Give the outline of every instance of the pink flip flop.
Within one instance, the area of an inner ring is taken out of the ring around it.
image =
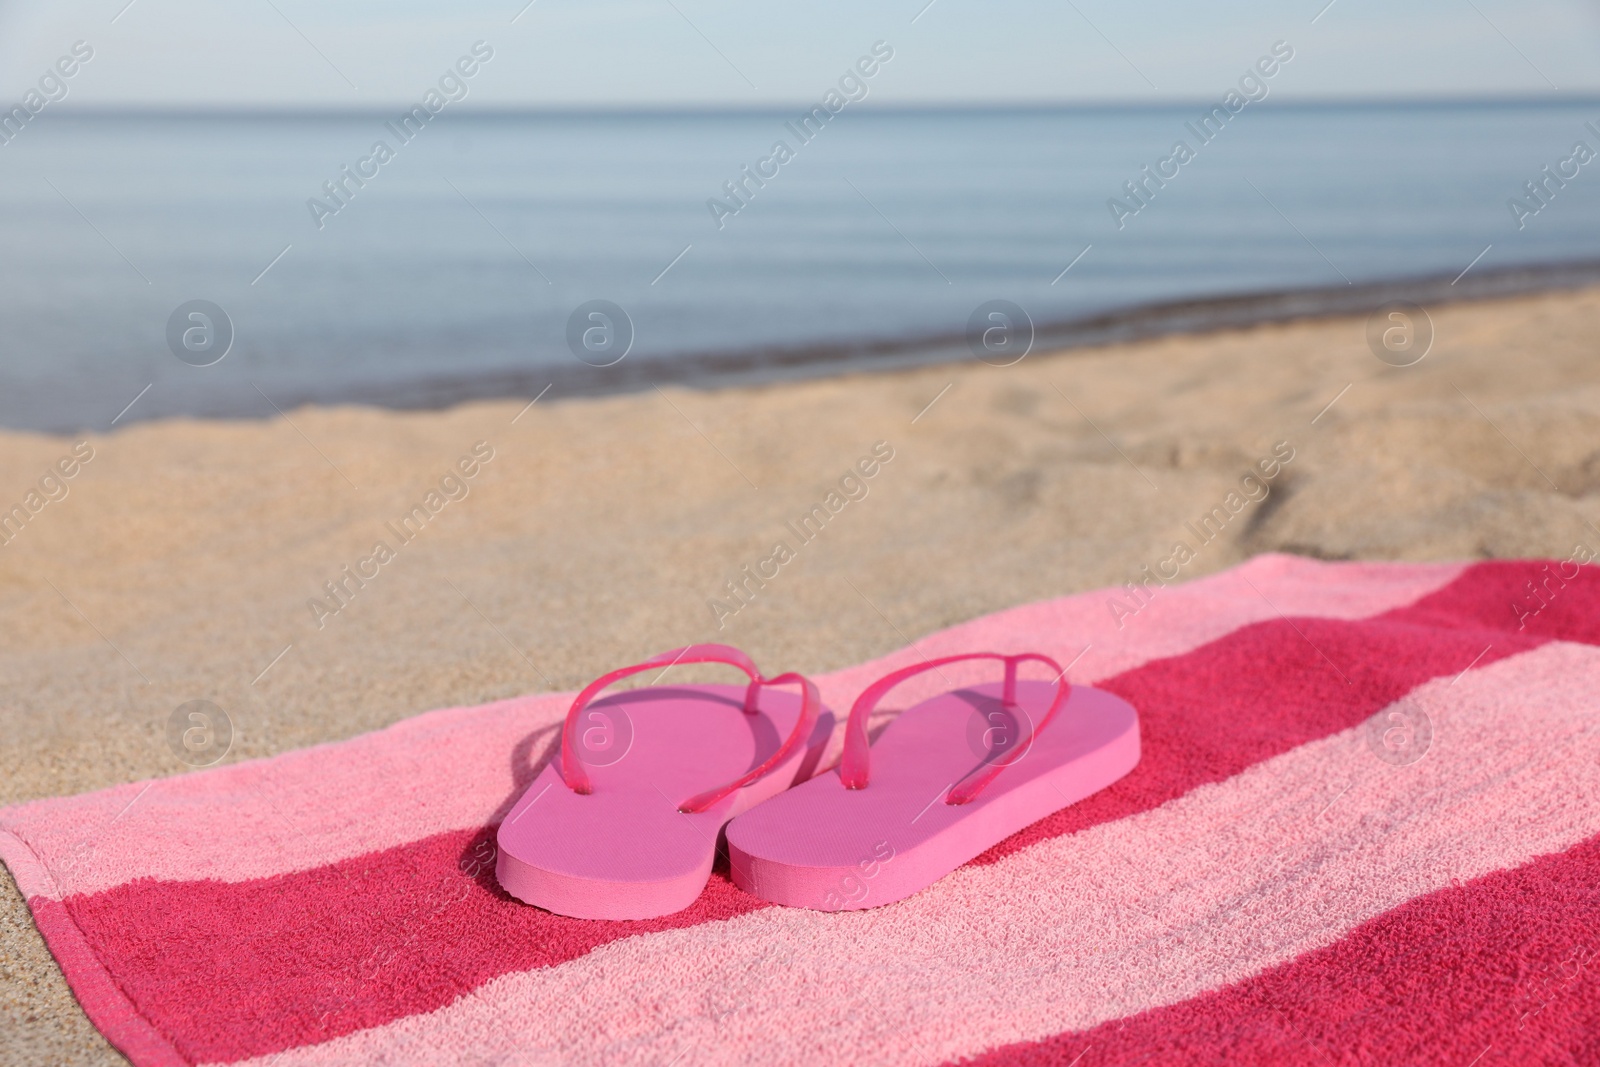
[[[565,720],[559,769],[548,764],[510,811],[498,831],[497,877],[502,887],[516,898],[560,914],[585,919],[644,919],[679,911],[695,901],[708,880],[722,827],[736,815],[788,788],[803,764],[822,707],[816,687],[797,672],[764,679],[747,655],[727,645],[702,644],[668,652],[600,677],[578,694]],[[741,669],[750,679],[748,686],[692,685],[639,688],[589,702],[613,683],[640,672],[693,663],[724,663]],[[797,684],[801,692],[768,691],[769,686]],[[816,746],[831,732],[831,717]]]
[[[1056,662],[1040,654],[975,653],[936,659],[886,675],[863,692],[851,709],[840,766],[777,796],[734,820],[726,829],[733,879],[741,889],[778,904],[828,911],[864,909],[898,901],[927,886],[1020,829],[1110,785],[1133,769],[1140,759],[1139,722],[1134,707],[1114,695],[1085,686],[1070,686]],[[1005,681],[955,689],[904,710],[870,747],[865,724],[873,708],[894,686],[924,671],[972,658],[1004,662]],[[1029,661],[1054,671],[1054,682],[1018,680],[1018,667]]]

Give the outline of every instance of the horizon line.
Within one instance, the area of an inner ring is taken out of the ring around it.
[[[57,117],[244,118],[349,118],[383,116],[418,105],[413,101],[398,100],[390,103],[360,106],[303,104],[258,104],[244,103],[203,106],[152,103],[92,104],[59,109]],[[818,106],[814,100],[805,102],[738,105],[700,103],[666,104],[512,104],[463,107],[456,101],[450,110],[479,118],[570,117],[752,117],[786,115]],[[1253,106],[1300,110],[1351,108],[1424,108],[1572,106],[1589,103],[1600,104],[1600,90],[1581,92],[1534,92],[1444,95],[1270,97],[1255,102]],[[1197,96],[1150,100],[1118,99],[1078,101],[1056,100],[898,102],[889,104],[853,102],[853,110],[907,114],[1151,111],[1213,105],[1217,99]]]

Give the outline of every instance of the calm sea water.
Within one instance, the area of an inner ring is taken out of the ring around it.
[[[56,429],[105,428],[139,394],[119,423],[170,414],[270,414],[270,402],[425,393],[429,383],[572,371],[566,323],[580,303],[605,298],[626,309],[635,334],[627,365],[686,356],[960,332],[979,302],[1007,298],[1042,323],[1151,301],[1460,271],[1491,244],[1476,270],[1600,257],[1600,162],[1584,168],[1519,230],[1506,201],[1583,139],[1599,149],[1600,102],[1554,105],[1248,107],[1203,147],[1187,127],[1200,107],[996,112],[844,112],[807,145],[785,126],[788,113],[525,116],[442,115],[404,145],[379,115],[325,117],[90,116],[46,111],[0,153],[0,425]],[[179,304],[202,298],[223,307],[235,329],[231,350],[215,366],[191,367],[168,350],[167,321]],[[1181,137],[1197,155],[1119,230],[1106,204],[1146,164],[1155,166]],[[306,203],[382,139],[396,152],[320,229]],[[795,153],[720,229],[706,203],[780,140]]]

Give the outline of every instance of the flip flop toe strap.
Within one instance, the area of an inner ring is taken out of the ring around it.
[[[814,684],[802,675],[792,672],[769,679],[762,676],[751,659],[739,649],[723,644],[697,644],[659,654],[640,663],[613,671],[594,680],[577,695],[564,722],[561,756],[561,774],[566,785],[576,793],[586,795],[593,793],[593,780],[577,755],[581,713],[594,697],[616,682],[635,674],[682,664],[719,663],[736,667],[749,677],[743,708],[746,714],[757,714],[760,689],[768,686],[797,684],[801,687],[802,708],[794,727],[780,748],[764,762],[733,781],[690,798],[678,806],[681,812],[694,813],[706,810],[721,800],[757,780],[787,760],[810,734],[820,713],[820,696]]]
[[[892,689],[912,677],[951,663],[976,659],[999,660],[1006,666],[1001,702],[1006,709],[1016,709],[1017,668],[1024,662],[1037,662],[1055,671],[1056,692],[1048,709],[1039,721],[1027,743],[1020,743],[1004,756],[975,770],[953,785],[945,799],[946,804],[964,804],[970,802],[1001,773],[1020,759],[1031,745],[1031,741],[1048,725],[1064,702],[1070,688],[1063,669],[1053,659],[1038,653],[1011,655],[988,652],[955,655],[927,661],[890,673],[872,684],[855,701],[849,716],[840,768],[841,783],[848,789],[865,789],[869,782],[870,743],[867,732],[868,718],[879,702]]]

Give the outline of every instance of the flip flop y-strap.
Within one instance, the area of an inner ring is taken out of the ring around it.
[[[1046,712],[1039,720],[1026,742],[1015,746],[1001,758],[978,768],[955,784],[946,796],[945,804],[958,805],[970,802],[1001,773],[1024,755],[1035,737],[1048,725],[1064,702],[1070,689],[1064,670],[1051,658],[1034,652],[1012,655],[985,652],[955,655],[931,660],[890,673],[872,684],[856,700],[849,715],[840,767],[840,780],[846,789],[865,789],[869,779],[870,743],[867,732],[868,717],[878,703],[891,689],[910,678],[950,663],[976,659],[1000,660],[1006,666],[1001,705],[1008,710],[1016,710],[1017,668],[1024,662],[1039,662],[1055,672],[1056,693]]]
[[[798,684],[803,692],[801,712],[790,734],[779,749],[763,763],[725,785],[690,798],[679,805],[679,811],[691,814],[706,810],[729,795],[757,780],[784,762],[810,734],[817,720],[821,705],[819,692],[811,681],[798,673],[791,672],[769,679],[762,676],[751,659],[738,649],[723,644],[697,644],[659,654],[641,663],[613,671],[593,681],[577,695],[565,719],[561,756],[561,768],[563,781],[575,794],[586,795],[593,793],[592,779],[577,756],[580,714],[589,702],[602,691],[622,679],[641,672],[683,664],[720,663],[736,667],[751,679],[746,690],[743,711],[752,715],[757,712],[760,689],[767,686]]]

